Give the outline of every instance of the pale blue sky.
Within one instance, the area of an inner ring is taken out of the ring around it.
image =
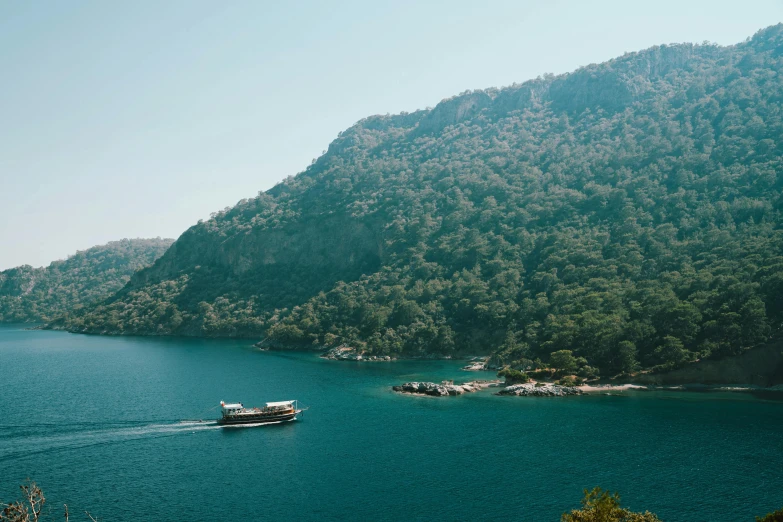
[[[343,130],[366,115],[416,110],[468,89],[509,85],[549,72],[560,73],[657,44],[707,40],[723,44],[738,43],[761,28],[783,21],[783,0],[707,1],[461,1],[266,2],[258,1],[78,1],[0,2],[0,270],[25,263],[39,266],[94,245],[126,237],[176,237],[194,222],[303,170]]]

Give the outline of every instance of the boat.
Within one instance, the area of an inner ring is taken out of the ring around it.
[[[295,420],[297,416],[301,414],[303,410],[299,408],[298,400],[288,400],[290,401],[267,402],[263,408],[253,407],[246,407],[241,403],[226,403],[221,400],[222,415],[217,424],[224,425],[259,424],[287,422]]]

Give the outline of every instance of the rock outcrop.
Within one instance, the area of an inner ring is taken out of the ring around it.
[[[321,357],[332,360],[355,361],[367,361],[372,362],[389,361],[396,360],[388,356],[366,355],[357,351],[356,349],[346,346],[337,346],[339,347],[332,348],[325,352]]]
[[[487,371],[488,369],[486,365],[486,361],[482,359],[482,360],[471,361],[468,365],[462,367],[462,370],[467,371]]]
[[[583,393],[579,388],[575,387],[555,385],[557,384],[525,383],[527,384],[518,384],[506,387],[495,394],[498,395],[531,396],[555,396],[560,397],[564,396],[579,395]]]
[[[492,97],[486,92],[478,90],[473,92],[461,94],[442,101],[422,118],[415,133],[419,135],[438,132],[449,126],[475,118],[483,110],[490,107],[493,102]]]
[[[467,371],[496,371],[501,369],[503,365],[501,365],[491,357],[474,357],[469,360],[469,364],[463,367],[462,370]]]
[[[497,381],[474,381],[461,384],[454,384],[450,381],[443,381],[442,383],[426,382],[410,382],[397,386],[393,386],[393,390],[398,392],[425,395],[440,397],[445,396],[455,396],[475,392],[492,385],[497,384]]]

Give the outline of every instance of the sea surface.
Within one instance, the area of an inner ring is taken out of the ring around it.
[[[19,485],[29,476],[45,490],[52,520],[60,519],[62,503],[68,503],[72,516],[87,511],[103,520],[484,520],[557,521],[562,512],[578,507],[583,489],[598,485],[621,493],[623,504],[635,510],[651,510],[667,521],[741,521],[783,507],[783,401],[735,393],[640,392],[567,398],[497,397],[490,390],[460,397],[440,398],[404,396],[390,391],[390,386],[412,380],[491,378],[493,374],[462,372],[458,361],[398,361],[390,363],[331,362],[306,353],[261,352],[242,341],[83,336],[60,332],[28,331],[13,325],[0,327],[0,500],[16,499]],[[309,407],[300,421],[250,428],[222,428],[213,423],[220,400],[241,401],[247,406],[292,398]]]

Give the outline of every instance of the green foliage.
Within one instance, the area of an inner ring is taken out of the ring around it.
[[[505,364],[509,364],[514,363],[516,366],[525,368],[530,367],[536,367],[536,362],[526,358],[530,352],[530,348],[527,343],[518,339],[520,335],[508,329],[503,343],[498,347],[494,354],[494,359],[496,363]]]
[[[526,383],[530,381],[529,376],[524,372],[508,367],[507,367],[500,370],[497,374],[498,377],[504,377],[507,384],[511,384]]]
[[[584,490],[585,495],[581,503],[583,508],[579,510],[573,510],[569,513],[564,513],[561,517],[561,522],[660,522],[659,518],[654,514],[647,511],[643,513],[636,513],[620,507],[620,498],[618,494],[602,491],[599,486],[590,491]]]
[[[618,371],[628,374],[635,372],[639,369],[639,363],[637,359],[637,350],[633,342],[629,341],[621,341],[618,345],[614,365]]]
[[[572,374],[577,371],[578,367],[577,364],[577,360],[573,355],[571,350],[560,350],[550,354],[550,366],[556,369],[559,374]]]
[[[285,344],[296,344],[306,341],[306,337],[303,331],[294,324],[276,323],[269,329],[268,334],[269,339]]]
[[[493,353],[499,364],[525,368],[525,361],[550,360],[550,354],[570,350],[581,378],[680,366],[696,359],[733,355],[771,340],[783,327],[783,79],[783,26],[775,26],[736,46],[682,45],[656,47],[564,75],[543,78],[499,90],[475,91],[446,100],[430,111],[366,118],[339,135],[327,152],[304,172],[189,229],[154,266],[137,274],[121,292],[97,306],[75,311],[62,323],[73,331],[259,337],[294,346],[350,345],[374,354],[402,356]]]
[[[664,337],[661,345],[656,348],[654,352],[664,366],[671,368],[677,367],[688,361],[692,354],[685,349],[683,344],[678,338],[671,336]]]
[[[547,369],[541,369],[528,372],[528,374],[532,379],[539,380],[547,380],[553,378],[553,372]]]
[[[0,322],[43,322],[52,320],[68,311],[95,304],[116,292],[126,284],[134,272],[151,264],[165,252],[174,240],[158,239],[126,239],[80,251],[63,261],[56,261],[44,268],[33,268],[27,265],[0,272]]]
[[[762,517],[756,517],[756,522],[783,522],[783,509],[782,509],[769,513]]]
[[[575,386],[580,385],[584,383],[584,379],[580,377],[571,375],[567,375],[554,382],[562,386]]]

